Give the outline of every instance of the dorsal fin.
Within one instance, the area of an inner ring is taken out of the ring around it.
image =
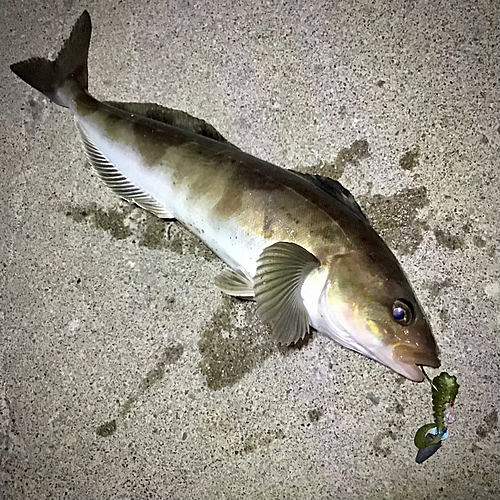
[[[172,109],[153,103],[118,102],[114,101],[104,101],[105,104],[112,106],[132,114],[143,116],[147,118],[162,122],[166,124],[181,128],[190,132],[224,143],[229,143],[212,125],[201,119],[194,117],[183,111]]]
[[[347,206],[355,215],[364,220],[369,221],[356,201],[353,195],[339,182],[330,178],[318,175],[306,174],[294,171],[292,172],[304,178],[315,185],[320,188],[326,193]]]

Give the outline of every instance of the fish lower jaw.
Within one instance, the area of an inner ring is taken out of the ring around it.
[[[393,347],[382,343],[377,348],[371,349],[371,353],[367,356],[386,366],[395,372],[414,382],[421,382],[424,380],[424,376],[420,368],[412,361],[403,361],[394,359]]]
[[[358,335],[354,336],[339,326],[328,321],[325,323],[325,318],[321,316],[316,324],[312,325],[318,332],[345,347],[355,351],[386,366],[397,373],[414,382],[420,382],[424,380],[423,373],[415,363],[395,360],[393,356],[393,347],[389,346],[374,338],[367,333],[365,342],[362,342]]]
[[[405,364],[398,362],[394,362],[390,364],[383,363],[390,368],[401,375],[410,380],[416,382],[421,382],[425,379],[422,371],[417,365],[413,364]]]

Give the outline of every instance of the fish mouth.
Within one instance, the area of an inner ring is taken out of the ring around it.
[[[427,351],[404,345],[399,345],[393,348],[392,357],[400,369],[400,373],[413,381],[420,382],[424,380],[424,376],[418,365],[428,366],[434,368],[439,367],[441,363],[436,352],[434,351]]]
[[[440,366],[440,361],[436,352],[430,351],[424,351],[404,345],[398,345],[393,350],[393,360],[404,363],[410,363],[418,365],[422,365],[436,368]]]

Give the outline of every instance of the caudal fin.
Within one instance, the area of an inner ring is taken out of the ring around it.
[[[52,101],[64,107],[68,107],[68,98],[64,92],[57,92],[68,82],[75,82],[79,89],[86,90],[88,86],[87,62],[91,31],[91,22],[89,13],[85,10],[73,27],[70,37],[64,44],[56,59],[52,61],[45,58],[33,58],[10,65],[12,71],[27,83],[44,94]]]

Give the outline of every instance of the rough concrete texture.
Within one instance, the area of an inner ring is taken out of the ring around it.
[[[0,27],[2,216],[0,220],[1,291],[0,497],[7,499],[165,498],[174,499],[486,499],[499,498],[498,396],[499,392],[499,88],[499,1],[428,1],[250,2],[59,1],[21,2],[3,0]],[[209,121],[233,142],[252,153],[283,166],[337,177],[352,191],[400,259],[430,317],[441,350],[442,368],[457,376],[461,386],[451,436],[436,455],[420,466],[415,463],[414,432],[431,419],[430,385],[411,383],[380,365],[316,335],[300,348],[278,349],[269,339],[270,330],[257,319],[254,304],[224,298],[211,283],[224,264],[177,223],[163,222],[123,202],[103,187],[87,165],[69,112],[49,102],[9,72],[8,64],[33,55],[54,56],[84,7],[90,11],[94,25],[90,56],[90,91],[104,99],[148,101],[182,109]]]

